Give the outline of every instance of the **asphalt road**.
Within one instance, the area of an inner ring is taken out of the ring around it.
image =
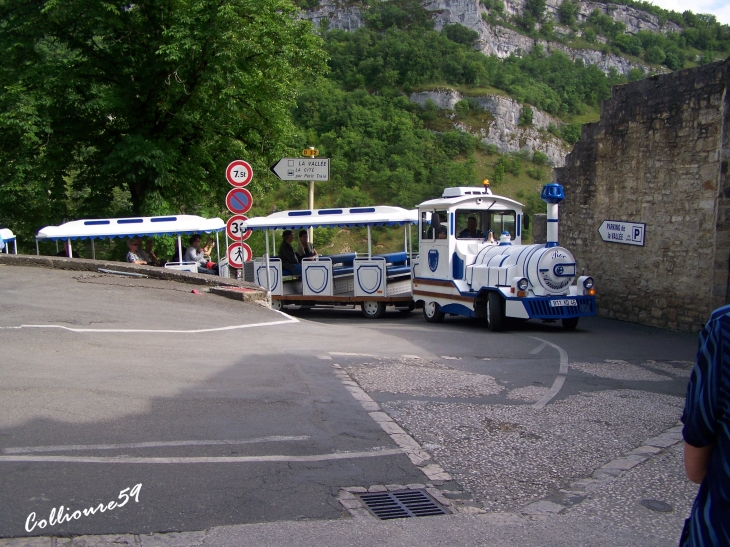
[[[337,364],[456,479],[445,483],[485,511],[512,511],[554,493],[677,422],[697,337],[596,318],[584,319],[576,332],[563,332],[557,324],[524,323],[505,333],[493,334],[475,321],[449,317],[442,325],[427,324],[420,313],[389,312],[381,321],[366,320],[355,310],[292,310],[289,316],[206,293],[193,294],[189,285],[6,265],[0,275],[0,536],[136,533],[200,530],[219,525],[299,520],[339,519],[347,515],[335,497],[342,487],[428,482],[424,475],[362,407],[334,373]],[[25,527],[29,513],[44,520],[55,506],[78,511],[116,500],[121,490],[142,483],[139,501],[28,533]],[[679,490],[674,505],[691,502],[691,490]],[[666,529],[671,537],[681,516],[679,509]]]

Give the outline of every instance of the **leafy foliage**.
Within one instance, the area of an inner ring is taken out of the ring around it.
[[[74,216],[97,216],[119,213],[150,214],[178,211],[218,211],[227,187],[221,174],[230,158],[245,156],[260,168],[282,152],[293,131],[289,112],[297,97],[294,83],[324,69],[324,55],[309,23],[295,20],[296,8],[286,0],[225,0],[215,3],[205,0],[157,0],[96,2],[92,0],[3,0],[0,4],[0,47],[4,53],[0,62],[0,160],[5,167],[0,179],[0,224],[11,225],[28,238],[40,225],[58,222],[73,212]],[[113,198],[121,192],[127,196],[119,202]]]
[[[513,56],[503,61],[494,56],[486,56],[448,38],[445,33],[421,28],[417,30],[402,29],[395,26],[381,33],[371,28],[361,28],[353,32],[334,30],[326,33],[325,42],[330,58],[330,77],[349,90],[364,88],[371,90],[398,87],[407,91],[424,84],[443,82],[454,85],[490,86],[505,90],[518,101],[529,103],[551,114],[580,113],[586,104],[595,104],[610,96],[610,86],[626,81],[615,72],[607,76],[595,66],[586,67],[572,61],[560,51],[547,57],[538,45],[525,57]],[[381,17],[371,16],[367,20],[382,21]],[[370,8],[369,12],[384,8]],[[383,5],[390,6],[393,1]]]
[[[579,11],[579,7],[576,0],[563,0],[558,9],[558,15],[561,22],[566,25],[571,27],[576,24],[577,20],[576,16]]]
[[[441,30],[449,39],[457,43],[467,46],[473,46],[475,42],[479,37],[478,32],[472,30],[460,24],[451,24],[446,26]]]
[[[465,132],[451,131],[438,135],[426,129],[417,114],[421,109],[399,93],[385,92],[375,95],[363,89],[350,92],[340,89],[334,82],[326,80],[304,92],[295,113],[295,119],[308,134],[316,136],[318,148],[331,159],[331,181],[320,186],[334,199],[331,205],[368,205],[374,203],[390,203],[410,207],[437,194],[446,186],[470,184],[476,179],[472,164],[453,160],[461,156],[467,156],[475,150],[478,140]]]

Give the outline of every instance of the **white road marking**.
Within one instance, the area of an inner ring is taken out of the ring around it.
[[[560,355],[560,364],[559,373],[549,391],[538,401],[532,407],[536,409],[541,409],[551,400],[555,397],[562,387],[566,379],[568,372],[568,356],[566,351],[558,346],[548,341],[535,337],[529,337],[541,342],[545,345],[552,347],[558,351]]]
[[[318,355],[317,357],[322,360],[332,360],[332,358],[331,356],[323,355]]]
[[[416,355],[412,355],[404,354],[400,357],[411,359],[420,359],[420,356]]]
[[[442,359],[447,360],[461,360],[461,358],[460,357],[444,356],[440,356]]]
[[[265,437],[237,440],[194,440],[159,442],[149,442],[114,444],[84,445],[68,445],[46,446],[24,447],[11,447],[3,449],[3,453],[8,454],[24,454],[44,452],[56,452],[90,450],[106,450],[163,447],[196,446],[229,445],[236,445],[269,442],[282,442],[308,440],[312,436],[270,436]]]
[[[330,355],[339,356],[354,356],[369,357],[373,358],[377,357],[375,355],[360,353],[338,352],[329,352]]]
[[[541,352],[547,345],[548,344],[542,343],[529,352],[530,354],[535,355]]]
[[[20,329],[25,328],[44,329],[60,329],[77,333],[139,333],[162,334],[192,334],[218,332],[237,330],[258,327],[295,323],[299,322],[296,318],[290,317],[286,320],[266,322],[204,329],[184,330],[162,329],[106,329],[84,328],[73,328],[60,325],[24,325],[8,327],[0,327],[0,329]]]
[[[204,463],[247,463],[270,462],[310,462],[374,457],[389,456],[403,454],[404,450],[399,448],[357,452],[347,452],[301,456],[274,455],[264,456],[236,456],[214,457],[130,457],[126,456],[112,457],[53,456],[8,455],[0,456],[0,463],[5,462],[68,463],[141,464],[181,464]]]

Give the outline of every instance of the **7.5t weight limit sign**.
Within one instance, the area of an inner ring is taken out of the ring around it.
[[[231,185],[235,187],[241,188],[247,185],[252,179],[253,175],[253,171],[249,163],[243,160],[235,160],[229,164],[226,170],[226,178]]]

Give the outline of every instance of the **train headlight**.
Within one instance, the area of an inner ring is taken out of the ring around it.
[[[582,289],[583,295],[590,296],[595,296],[596,293],[595,288],[595,283],[593,278],[589,276],[582,276],[578,278],[577,283],[578,295]]]
[[[517,282],[517,286],[518,290],[522,291],[526,291],[529,285],[529,283],[527,279],[526,278],[522,278]]]

